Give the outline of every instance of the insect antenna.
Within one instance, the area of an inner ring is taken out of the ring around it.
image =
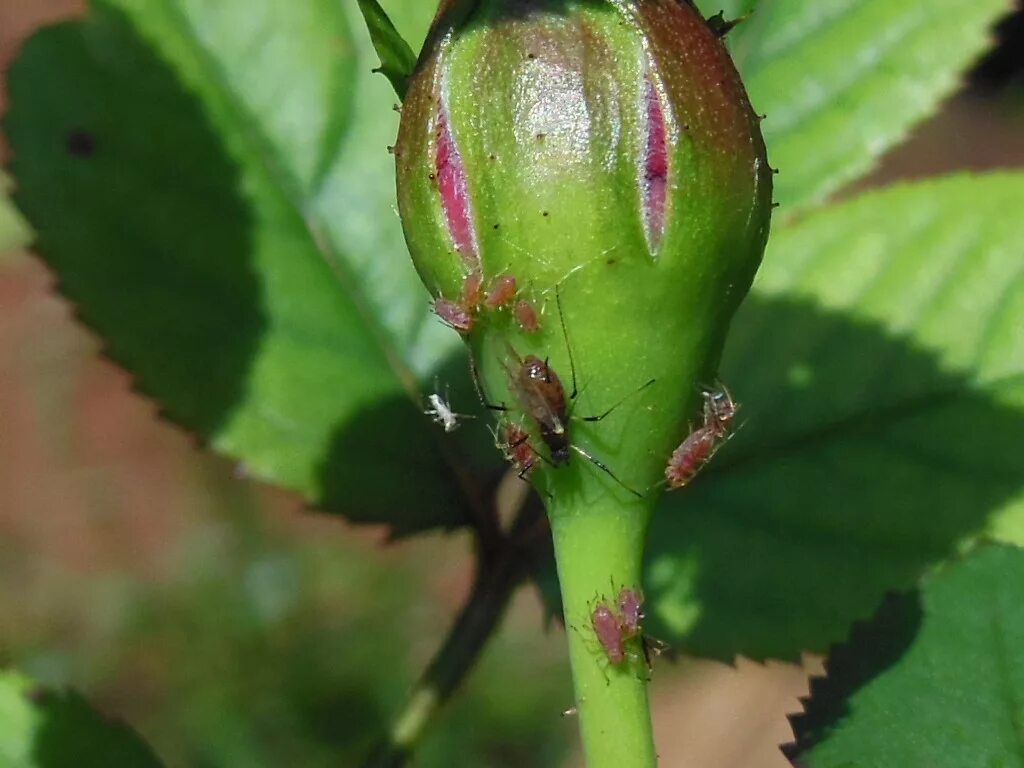
[[[556,282],[555,289],[556,305],[569,359],[570,365],[572,384],[572,392],[569,397],[570,401],[575,401],[578,393],[575,363],[565,321],[560,294],[560,284]]]
[[[578,395],[582,393],[582,389],[577,386],[575,362],[562,307],[560,292],[560,282],[554,287],[559,318],[569,359],[572,384],[572,393],[568,396],[572,404],[567,415],[571,418]],[[593,416],[579,417],[580,421],[591,422],[598,422],[604,419],[631,397],[639,393],[648,387],[654,384],[656,380],[652,378],[627,395],[623,397],[601,414]]]
[[[609,415],[627,400],[655,383],[656,379],[653,378],[643,384],[632,392],[627,394],[601,414],[593,416],[578,417],[580,421],[591,422],[597,422],[602,420]]]
[[[576,444],[572,443],[569,447],[577,453],[605,473],[622,488],[638,498],[643,498],[644,494],[641,493],[627,485],[616,476],[608,466],[598,459]]]

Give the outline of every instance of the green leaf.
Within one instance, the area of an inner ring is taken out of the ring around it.
[[[738,653],[794,658],[803,650],[822,651],[845,635],[850,621],[870,615],[886,591],[912,584],[923,571],[983,534],[1024,543],[1024,333],[1024,268],[1020,258],[1024,219],[1011,214],[1024,198],[1024,173],[974,177],[962,176],[870,193],[776,231],[754,290],[734,322],[720,376],[741,405],[739,431],[691,486],[666,496],[653,521],[647,582],[653,617],[651,632],[687,650],[727,659]]]
[[[850,642],[834,652],[827,665],[828,678],[813,682],[807,714],[794,719],[801,764],[810,768],[853,768],[873,766],[928,766],[932,768],[960,768],[964,766],[1021,766],[1024,762],[1024,616],[1019,599],[1024,582],[1024,550],[1006,546],[984,547],[926,579],[919,591],[888,600],[871,623],[854,629]]]
[[[836,3],[817,0],[761,0],[757,3],[732,1],[727,3],[705,2],[706,12],[715,13],[720,5],[727,5],[727,18],[756,5],[750,19],[737,26],[727,38],[756,110],[768,116],[762,126],[772,165],[780,169],[774,189],[782,216],[819,201],[866,172],[884,151],[905,137],[912,126],[933,112],[940,101],[957,87],[962,72],[990,43],[990,26],[1010,8],[1007,0],[938,0],[926,3],[885,0],[845,0]]]
[[[27,245],[31,239],[31,234],[27,224],[9,200],[7,196],[10,190],[9,180],[4,174],[0,173],[0,267],[14,258],[12,252]]]
[[[142,768],[161,766],[160,762],[146,744],[132,731],[124,725],[107,720],[91,708],[81,697],[71,691],[51,692],[43,690],[18,672],[0,671],[0,764],[6,768],[49,768],[53,766],[75,766],[79,768]]]
[[[700,9],[704,16],[709,18],[721,13],[726,21],[737,19],[753,11],[758,4],[758,0],[700,0],[694,4]]]
[[[364,17],[374,48],[379,56],[381,64],[379,70],[390,82],[399,98],[404,98],[410,76],[416,63],[416,56],[376,0],[359,0],[359,7]]]
[[[130,369],[171,418],[202,435],[215,450],[238,459],[244,473],[297,490],[311,502],[361,520],[391,522],[399,533],[462,522],[467,514],[430,424],[417,405],[419,379],[428,380],[459,340],[429,316],[427,299],[406,254],[393,204],[393,165],[385,149],[396,129],[386,82],[370,75],[373,50],[355,46],[350,31],[359,9],[330,0],[297,4],[287,1],[120,0],[94,3],[87,20],[49,28],[31,39],[10,71],[11,108],[5,125],[14,149],[16,201],[38,234],[38,249],[59,275],[61,290],[78,304],[80,316],[104,337],[109,354]],[[430,11],[407,1],[397,19],[425,27]]]

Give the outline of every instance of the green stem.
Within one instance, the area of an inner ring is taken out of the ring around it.
[[[640,588],[643,549],[651,504],[646,501],[625,501],[612,495],[605,495],[585,504],[574,505],[572,501],[553,501],[551,511],[552,531],[566,620],[570,655],[582,741],[588,768],[654,768],[656,760],[647,694],[647,675],[643,661],[634,658],[616,666],[610,663],[592,628],[590,617],[597,599],[607,599],[612,607],[621,587]]]
[[[381,741],[364,764],[364,768],[397,768],[406,764],[428,724],[469,672],[502,618],[516,588],[523,578],[525,561],[523,554],[513,542],[508,542],[497,559],[482,562],[469,598],[439,651],[412,692],[403,711],[394,722],[386,738]]]

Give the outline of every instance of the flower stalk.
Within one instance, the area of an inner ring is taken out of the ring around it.
[[[619,588],[640,589],[644,537],[669,458],[700,410],[700,386],[714,382],[728,324],[752,281],[764,248],[771,210],[771,176],[757,118],[720,38],[691,5],[669,0],[448,0],[443,3],[409,86],[396,148],[399,208],[410,252],[441,320],[465,337],[482,397],[498,415],[499,446],[544,497],[551,523],[564,605],[583,742],[589,766],[648,766],[654,761],[644,665],[609,662],[588,621],[597,600],[614,601]]]

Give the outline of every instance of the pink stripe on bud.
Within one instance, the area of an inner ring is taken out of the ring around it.
[[[437,184],[449,232],[456,250],[460,252],[465,262],[472,267],[478,266],[477,246],[472,221],[465,168],[452,134],[444,107],[440,105],[436,117],[436,148],[435,167]]]
[[[646,98],[647,124],[647,143],[644,161],[643,192],[645,233],[651,250],[655,251],[659,248],[664,234],[668,168],[667,141],[667,129],[660,94],[652,81],[648,78]]]

